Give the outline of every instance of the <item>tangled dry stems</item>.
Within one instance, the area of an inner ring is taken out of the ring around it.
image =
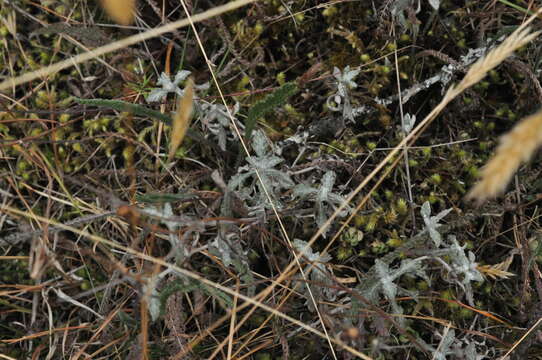
[[[483,176],[482,181],[469,193],[469,197],[482,200],[495,195],[505,187],[510,178],[517,169],[522,161],[528,160],[532,154],[542,142],[542,111],[526,118],[508,134],[503,138],[495,156],[482,172]],[[528,28],[521,28],[515,32],[498,47],[489,53],[486,57],[474,64],[459,85],[450,89],[441,104],[437,107],[438,111],[432,113],[412,132],[412,136],[405,139],[405,143],[414,139],[429,122],[434,119],[440,110],[454,98],[467,88],[475,84],[488,74],[487,72],[498,65],[514,51],[538,36],[540,32],[530,33]],[[262,307],[266,310],[275,313],[276,311],[252,300],[239,296],[249,303]],[[206,282],[210,285],[221,289],[226,292],[233,291],[227,288],[222,288],[217,284]],[[404,142],[397,146],[397,152],[403,147]],[[350,197],[348,201],[361,190],[362,186]],[[162,264],[162,265],[173,268],[170,264]],[[321,333],[317,333],[320,337],[326,337]],[[155,261],[155,258],[148,258],[149,261]],[[388,161],[384,159],[382,167]],[[292,319],[283,317],[287,320],[292,321]],[[390,154],[389,159],[395,155]],[[232,295],[238,296],[234,291]],[[345,347],[350,351],[355,352]]]

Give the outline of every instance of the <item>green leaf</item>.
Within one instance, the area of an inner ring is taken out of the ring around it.
[[[289,82],[283,85],[251,107],[248,114],[245,126],[245,141],[249,141],[258,119],[262,117],[269,112],[285,104],[289,97],[296,93],[298,89],[295,83]]]
[[[98,99],[91,99],[73,98],[77,103],[85,105],[106,107],[114,110],[130,112],[139,116],[146,116],[163,122],[168,125],[172,125],[171,117],[158,111],[153,110],[141,105],[125,102],[120,100]],[[221,151],[217,144],[209,141],[200,134],[196,132],[192,129],[188,129],[187,136],[194,140],[205,144],[220,152]]]
[[[99,106],[110,108],[115,110],[122,111],[130,112],[136,115],[141,116],[145,116],[157,119],[169,125],[171,124],[171,117],[160,112],[148,108],[141,105],[131,103],[118,100],[100,99],[89,99],[75,98],[75,101],[79,103],[84,105]]]
[[[195,199],[195,195],[188,193],[183,194],[163,193],[148,193],[150,194],[136,195],[136,199],[138,202],[149,203],[166,203],[179,201],[183,201]]]

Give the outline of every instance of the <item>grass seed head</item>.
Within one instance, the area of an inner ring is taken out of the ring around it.
[[[128,25],[132,23],[134,18],[135,12],[135,7],[136,3],[135,0],[101,0],[102,6],[108,15],[116,22],[122,25]]]

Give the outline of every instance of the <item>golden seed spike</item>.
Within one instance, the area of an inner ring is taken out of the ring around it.
[[[173,121],[171,135],[171,140],[169,148],[168,163],[172,160],[178,148],[181,144],[186,134],[190,123],[193,106],[194,87],[193,80],[189,78],[186,85],[184,95],[179,101],[177,109]]]

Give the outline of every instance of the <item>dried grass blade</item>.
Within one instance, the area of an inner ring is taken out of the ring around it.
[[[101,4],[104,9],[109,16],[116,22],[122,25],[128,25],[132,23],[134,19],[135,11],[135,0],[101,0]]]
[[[471,66],[468,72],[458,86],[458,88],[465,89],[474,85],[484,78],[490,70],[494,68],[500,64],[515,51],[519,48],[527,44],[537,37],[542,32],[538,31],[531,33],[529,27],[523,27],[515,31],[498,46],[492,50],[484,57]]]
[[[179,101],[178,108],[173,120],[171,135],[171,140],[169,148],[168,163],[172,160],[178,148],[182,142],[187,132],[190,122],[193,106],[194,85],[193,80],[189,77],[184,94]]]
[[[104,319],[104,317],[86,305],[74,299],[68,295],[64,293],[61,289],[52,288],[56,293],[59,298],[70,303],[75,306],[84,309],[89,312],[91,313],[100,319]]]
[[[501,138],[500,143],[495,154],[482,170],[481,175],[481,179],[467,195],[467,199],[475,200],[479,203],[497,195],[504,190],[509,181],[522,162],[527,161],[538,147],[542,144],[542,109],[534,114],[527,117],[522,120],[508,133]]]
[[[258,0],[233,0],[223,5],[214,7],[201,13],[192,16],[190,21],[184,18],[144,32],[137,33],[131,36],[77,55],[68,58],[56,63],[24,74],[16,77],[10,77],[0,82],[0,92],[39,78],[46,77],[51,74],[106,54],[144,41],[189,25],[191,20],[194,23],[202,21],[239,8],[248,4],[256,2]]]

